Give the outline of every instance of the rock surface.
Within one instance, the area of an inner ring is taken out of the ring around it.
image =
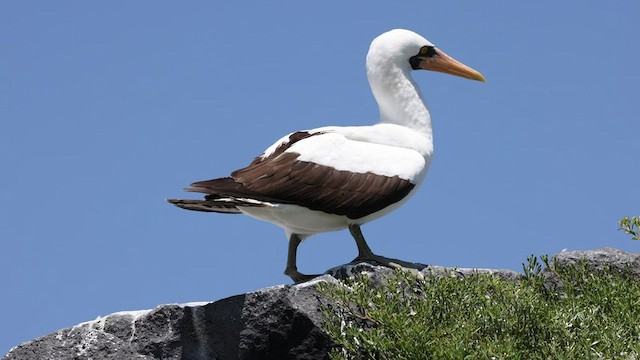
[[[332,282],[366,272],[374,282],[383,282],[385,277],[393,273],[392,269],[365,263],[341,265],[329,270],[327,274],[304,284],[275,286],[213,302],[175,305],[163,305],[151,310],[116,313],[55,332],[17,346],[4,356],[2,360],[16,360],[109,359],[118,360],[141,359],[149,360],[164,359],[186,359],[190,360],[221,359],[325,359],[332,342],[322,328],[322,312],[319,305],[328,301],[315,291],[315,285],[322,281]],[[609,248],[599,250],[562,252],[554,257],[556,264],[572,264],[584,258],[594,271],[607,266],[619,269],[630,267],[640,279],[640,254],[631,254]],[[507,280],[517,281],[522,275],[510,270],[472,269],[447,269],[442,267],[393,261],[422,277],[447,272],[463,277],[480,272],[487,272]]]
[[[320,300],[312,285],[324,279],[307,283],[293,286],[277,286],[208,303],[196,303],[176,305],[162,305],[152,310],[116,313],[44,336],[16,347],[5,356],[3,360],[76,359],[111,359],[115,360],[136,359],[192,359],[196,360],[213,359],[323,359],[331,342],[321,328]]]
[[[620,272],[630,270],[634,277],[640,278],[640,254],[636,253],[629,253],[613,248],[606,247],[597,250],[581,251],[566,251],[559,253],[554,256],[554,263],[557,265],[574,265],[580,261],[585,261],[588,267],[592,271],[600,271],[608,267],[612,270]]]
[[[560,267],[575,266],[581,262],[585,263],[590,272],[597,272],[607,269],[613,272],[617,272],[621,273],[629,271],[634,278],[640,279],[640,253],[628,253],[614,248],[607,247],[596,250],[576,251],[564,251],[557,254],[553,257],[553,264]],[[541,274],[544,280],[545,286],[555,292],[561,292],[564,287],[558,276],[549,268],[545,268]]]

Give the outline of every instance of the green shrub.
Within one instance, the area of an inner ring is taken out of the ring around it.
[[[628,234],[632,235],[632,240],[640,240],[640,216],[638,217],[625,217],[619,221],[619,230],[623,230]]]
[[[596,274],[589,273],[585,264],[570,268],[553,269],[564,285],[562,292],[556,293],[543,286],[541,268],[535,257],[530,257],[523,280],[517,282],[502,280],[487,274],[477,274],[462,278],[451,272],[444,275],[432,275],[420,279],[407,272],[397,271],[386,282],[385,286],[374,286],[367,276],[359,276],[355,280],[337,284],[321,284],[319,291],[333,300],[333,305],[324,307],[325,327],[337,346],[330,354],[332,359],[541,359],[640,358],[640,282],[627,275],[606,271]]]

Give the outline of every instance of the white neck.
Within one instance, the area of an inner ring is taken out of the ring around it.
[[[403,126],[419,132],[431,139],[432,135],[432,126],[430,113],[417,85],[410,76],[408,68],[404,68],[393,66],[367,66],[367,73],[369,82],[374,96],[379,106],[381,123],[389,123]]]

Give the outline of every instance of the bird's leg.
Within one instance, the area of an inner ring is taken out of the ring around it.
[[[362,233],[359,225],[355,224],[352,224],[348,227],[351,234],[355,240],[358,250],[358,256],[354,260],[360,260],[373,259],[376,255],[372,252],[365,239]]]
[[[320,274],[313,275],[309,275],[300,273],[297,269],[296,263],[297,253],[297,249],[302,240],[299,235],[295,234],[291,234],[289,241],[288,250],[287,264],[285,269],[284,274],[288,275],[295,283],[299,283],[303,282],[308,281],[316,277],[320,276]]]
[[[358,256],[351,262],[362,261],[374,261],[382,265],[396,268],[400,268],[401,266],[397,264],[382,256],[376,255],[372,252],[365,239],[358,224],[352,224],[348,227],[351,234],[355,240],[358,250]]]

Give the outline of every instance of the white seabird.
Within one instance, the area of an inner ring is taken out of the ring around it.
[[[371,126],[333,126],[295,132],[284,136],[246,167],[235,171],[228,177],[196,182],[185,190],[207,194],[203,200],[168,199],[170,203],[187,210],[227,213],[241,213],[276,224],[284,229],[289,242],[288,256],[285,273],[296,282],[306,281],[318,275],[306,275],[299,272],[296,265],[297,248],[301,241],[314,234],[348,228],[355,239],[359,254],[356,260],[372,260],[385,264],[385,258],[373,254],[361,233],[360,225],[381,217],[399,207],[413,195],[423,180],[433,157],[433,137],[430,113],[417,85],[410,75],[411,71],[422,69],[447,73],[475,80],[486,81],[480,73],[453,59],[420,35],[407,30],[395,29],[378,36],[371,44],[366,60],[367,77],[380,111],[380,122]]]

